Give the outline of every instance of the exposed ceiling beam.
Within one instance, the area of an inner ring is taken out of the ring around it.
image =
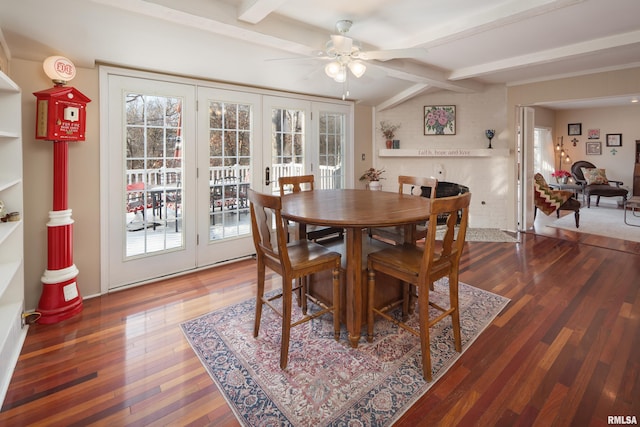
[[[491,62],[475,66],[462,68],[455,70],[448,76],[450,80],[457,80],[477,77],[492,73],[520,68],[547,63],[557,60],[592,54],[608,49],[640,43],[640,31],[630,32],[560,47],[538,52],[533,54],[522,55],[498,61]]]
[[[380,112],[394,107],[428,90],[431,86],[427,84],[422,83],[420,84],[416,84],[404,90],[392,97],[382,102],[376,106],[376,111]]]
[[[467,81],[455,82],[448,79],[444,72],[437,70],[412,62],[400,60],[391,60],[384,62],[372,61],[368,64],[380,69],[390,76],[399,79],[416,83],[427,84],[442,89],[450,90],[455,92],[468,93],[477,92],[482,90],[484,85],[480,83]]]
[[[273,12],[287,0],[243,0],[240,5],[238,11],[238,20],[255,24],[263,20],[267,16]]]
[[[472,17],[465,15],[457,21],[446,21],[440,26],[427,27],[423,32],[413,35],[394,45],[382,46],[384,48],[403,48],[419,46],[429,48],[459,40],[506,25],[517,23],[554,10],[574,5],[586,0],[513,0],[490,9],[486,9]]]

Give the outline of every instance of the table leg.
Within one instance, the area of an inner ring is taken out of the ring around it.
[[[362,234],[363,228],[346,228],[346,302],[346,324],[350,343],[353,348],[357,347],[361,336],[363,295],[362,294]]]

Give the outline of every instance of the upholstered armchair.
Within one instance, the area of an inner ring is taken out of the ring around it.
[[[580,208],[580,202],[572,197],[574,192],[566,190],[559,190],[551,189],[544,178],[540,173],[536,173],[534,177],[534,220],[539,208],[546,215],[551,215],[554,211],[559,219],[560,210],[572,210],[574,213],[576,228],[579,228]]]
[[[598,207],[601,196],[608,197],[621,197],[623,204],[627,197],[628,190],[621,187],[624,182],[607,179],[604,169],[597,168],[592,163],[585,161],[577,161],[571,167],[572,174],[576,183],[582,186],[582,191],[587,201],[587,207],[590,208],[590,198],[592,195],[597,196],[596,203]]]

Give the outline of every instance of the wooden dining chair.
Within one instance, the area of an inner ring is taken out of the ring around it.
[[[433,178],[409,176],[398,176],[398,190],[399,194],[404,194],[406,187],[410,187],[409,191],[411,195],[416,187],[419,195],[425,186],[430,190],[430,199],[436,199],[436,190],[438,183],[437,179]],[[404,235],[405,231],[405,226],[394,226],[392,227],[381,227],[369,229],[369,236],[381,240],[398,244],[403,244],[405,241]],[[427,227],[425,222],[416,224],[415,237],[415,241],[425,238]]]
[[[370,343],[373,339],[374,319],[376,314],[397,324],[401,327],[420,338],[422,355],[423,375],[426,381],[432,381],[429,328],[450,315],[452,321],[455,349],[461,352],[461,340],[458,295],[458,283],[459,263],[465,241],[471,192],[456,196],[432,199],[424,250],[412,245],[391,246],[381,251],[368,254],[368,288],[367,338]],[[405,282],[403,299],[382,307],[374,307],[376,281],[375,277],[377,271]],[[429,296],[434,282],[443,277],[449,277],[449,307],[443,307],[430,300]],[[410,299],[409,290],[411,284],[416,289],[419,315],[419,331],[405,323]],[[446,231],[442,242],[436,243],[435,235],[438,215],[448,215],[446,223]],[[398,320],[388,312],[401,305],[403,313],[402,320]],[[429,319],[429,305],[441,313],[433,319]],[[460,210],[462,219],[457,228],[456,224]]]
[[[279,177],[278,182],[281,196],[291,193],[296,193],[302,191],[314,191],[314,175],[303,175],[301,176],[291,176]],[[342,228],[333,227],[313,226],[302,225],[298,224],[295,232],[294,236],[298,239],[304,234],[308,240],[317,241],[321,239],[332,237],[332,236],[342,238],[344,231]]]
[[[334,337],[337,341],[340,333],[340,296],[339,283],[341,255],[313,242],[304,239],[287,244],[285,224],[281,214],[281,197],[259,193],[249,188],[249,196],[253,239],[256,251],[257,263],[257,285],[256,308],[254,328],[254,337],[258,337],[263,305],[265,304],[272,308],[282,319],[282,328],[280,366],[283,370],[287,367],[290,332],[291,328],[329,312],[333,314]],[[321,308],[312,314],[304,313],[301,318],[292,323],[292,296],[294,291],[293,282],[301,278],[303,283],[309,275],[325,270],[332,270],[332,302],[328,303],[310,295],[304,295],[304,301],[308,299]],[[277,295],[266,297],[264,296],[266,266],[282,277],[282,289]],[[275,243],[272,236],[272,225],[275,221]],[[281,307],[271,303],[278,299],[282,301]]]

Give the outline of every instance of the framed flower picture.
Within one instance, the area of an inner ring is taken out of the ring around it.
[[[456,106],[452,105],[433,105],[424,107],[424,135],[455,135],[456,131]]]
[[[600,139],[600,129],[589,129],[588,132],[588,139],[592,140],[593,139]]]

